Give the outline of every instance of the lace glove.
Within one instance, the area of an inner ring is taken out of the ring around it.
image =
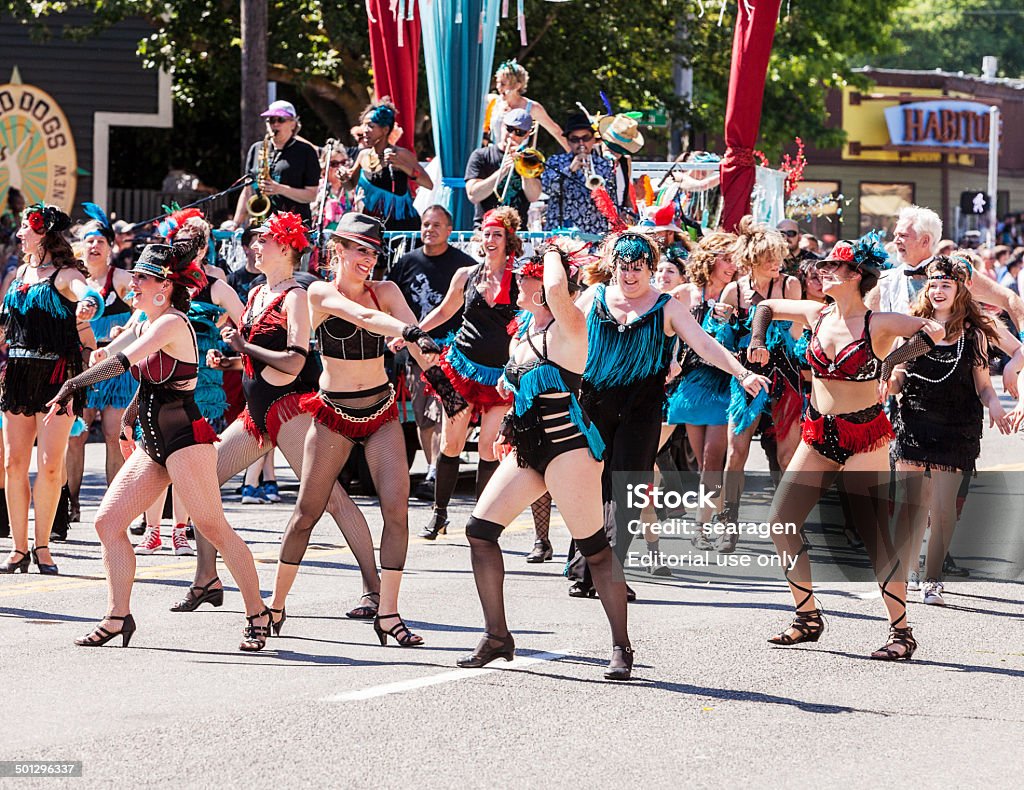
[[[402,331],[402,338],[408,342],[415,343],[423,354],[437,354],[441,353],[441,349],[435,341],[424,331],[420,327],[411,324],[405,326]]]
[[[924,355],[935,347],[935,343],[923,330],[919,330],[904,344],[893,350],[882,362],[881,381],[888,381],[895,367]]]
[[[460,412],[468,407],[468,403],[449,380],[440,366],[435,365],[425,371],[423,375],[426,381],[431,385],[441,402],[442,407],[449,418],[453,417]]]
[[[749,347],[751,350],[762,349],[766,348],[766,338],[768,329],[770,324],[773,319],[773,312],[770,307],[762,304],[755,309],[751,327],[751,336]]]
[[[130,368],[130,364],[126,356],[119,352],[113,357],[107,359],[89,368],[79,375],[65,382],[51,403],[59,405],[58,413],[67,414],[67,407],[76,392],[101,381],[111,379],[124,373]]]

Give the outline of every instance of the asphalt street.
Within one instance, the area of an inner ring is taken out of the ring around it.
[[[925,607],[913,593],[910,614],[921,647],[912,662],[882,663],[866,657],[886,639],[887,626],[876,586],[868,582],[824,582],[817,591],[828,618],[826,633],[817,644],[775,649],[764,640],[788,624],[792,600],[779,580],[744,579],[715,567],[680,570],[670,579],[630,572],[639,599],[628,612],[637,661],[633,682],[614,684],[601,679],[611,642],[599,600],[570,599],[561,573],[569,535],[556,512],[552,529],[557,558],[540,566],[523,562],[534,540],[528,512],[505,533],[506,600],[519,658],[478,671],[458,670],[454,660],[473,649],[483,627],[463,527],[471,507],[468,491],[453,505],[451,533],[432,543],[413,537],[402,592],[402,614],[427,643],[416,649],[380,648],[369,624],[344,618],[361,591],[354,562],[332,522],[322,520],[288,603],[288,622],[261,654],[236,651],[243,623],[241,599],[225,572],[226,604],[185,615],[168,611],[191,581],[193,560],[165,553],[140,558],[132,607],[139,628],[129,648],[77,649],[71,640],[89,631],[106,606],[105,582],[91,516],[103,491],[100,445],[89,445],[83,523],[72,526],[69,543],[54,545],[61,576],[0,576],[0,664],[5,704],[0,723],[0,760],[81,761],[82,778],[45,779],[85,787],[488,787],[698,787],[919,786],[936,783],[968,787],[1018,786],[1024,754],[1024,632],[1020,582],[950,581],[946,608]],[[280,535],[294,500],[294,477],[279,463],[286,500],[281,505],[241,506],[232,483],[224,487],[226,514],[256,554],[263,587],[269,598]],[[983,468],[1024,469],[1024,438],[986,436]],[[378,540],[381,522],[374,500],[358,496]],[[428,505],[413,501],[410,519],[414,533],[428,520]],[[4,786],[32,787],[43,779],[0,779]],[[740,543],[739,556],[765,554],[761,545]]]

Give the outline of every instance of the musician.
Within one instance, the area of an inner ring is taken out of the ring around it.
[[[271,179],[259,181],[242,189],[233,218],[237,227],[250,222],[248,202],[255,195],[254,186],[258,186],[259,193],[269,198],[272,212],[291,212],[299,214],[307,225],[311,222],[311,203],[316,199],[320,176],[320,164],[316,148],[297,135],[301,125],[294,105],[286,101],[274,101],[262,115],[266,120],[267,133],[270,137],[270,144],[266,146],[267,164]],[[246,158],[245,174],[259,180],[265,140],[260,140],[251,145]]]
[[[362,202],[362,211],[381,220],[389,231],[420,230],[420,218],[413,204],[412,183],[429,190],[433,187],[432,181],[420,165],[415,152],[393,145],[390,140],[396,124],[396,111],[394,105],[385,97],[381,101],[366,108],[361,117],[360,149],[351,168],[341,168],[340,174],[343,181],[357,189],[357,198]]]
[[[594,151],[596,140],[595,132],[588,117],[582,113],[576,113],[569,116],[565,125],[564,135],[571,148],[571,152],[554,155],[548,159],[541,180],[543,189],[549,196],[545,220],[545,230],[567,227],[574,227],[586,233],[603,234],[609,232],[609,223],[595,202],[588,180],[597,176],[609,183],[612,178],[612,164]]]
[[[640,151],[645,143],[637,119],[628,114],[603,116],[597,123],[597,131],[605,148],[612,158],[614,178],[609,181],[607,188],[621,217],[631,222],[641,219],[632,178],[632,156]]]
[[[522,228],[527,227],[527,216],[530,203],[539,199],[541,192],[541,180],[537,177],[522,177],[515,167],[516,160],[520,158],[532,135],[535,122],[525,109],[512,109],[503,114],[504,134],[500,143],[496,145],[485,145],[473,151],[467,163],[465,175],[467,196],[475,206],[474,229],[479,229],[485,213],[501,205],[511,206],[519,213]]]

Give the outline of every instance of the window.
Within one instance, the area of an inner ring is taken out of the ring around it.
[[[860,230],[861,235],[872,229],[885,230],[887,238],[891,239],[899,212],[903,208],[914,204],[914,183],[893,183],[861,182],[859,200]]]
[[[802,232],[812,234],[819,239],[831,242],[843,238],[842,228],[843,214],[846,208],[846,201],[841,192],[841,183],[837,181],[804,181],[800,182],[795,191],[787,200],[787,216],[799,223]]]

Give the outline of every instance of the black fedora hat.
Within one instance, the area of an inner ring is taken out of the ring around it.
[[[379,253],[384,251],[383,235],[384,225],[378,218],[357,212],[350,212],[343,215],[334,229],[330,231],[332,236],[368,246],[373,248]]]
[[[581,112],[569,114],[563,129],[563,136],[568,136],[571,132],[585,129],[593,133],[594,129],[592,124],[588,116]]]

